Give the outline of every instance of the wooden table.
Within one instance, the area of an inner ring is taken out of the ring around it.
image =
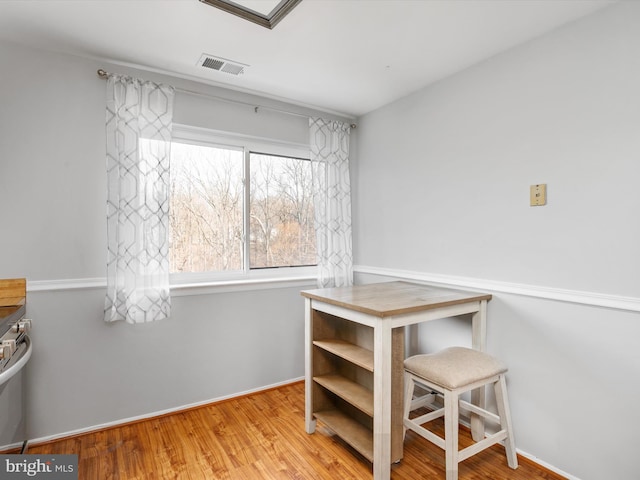
[[[486,307],[490,294],[439,288],[404,282],[390,282],[365,285],[309,290],[301,292],[305,299],[305,427],[308,434],[314,433],[317,418],[373,463],[373,479],[378,480],[389,480],[391,464],[401,459],[403,438],[402,415],[404,340],[404,327],[432,320],[471,314],[473,348],[484,351],[486,339]],[[472,417],[472,429],[474,440],[484,437],[484,426],[480,418]],[[484,389],[472,392],[472,402],[484,407]]]

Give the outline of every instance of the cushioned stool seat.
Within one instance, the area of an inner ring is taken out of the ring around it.
[[[507,366],[495,357],[479,351],[461,347],[450,347],[437,353],[411,356],[405,360],[405,395],[404,426],[445,450],[447,480],[456,480],[458,476],[458,463],[498,442],[504,441],[508,465],[512,468],[517,468],[517,460],[508,404],[505,377]],[[466,411],[497,423],[500,427],[499,431],[462,450],[458,451],[458,432],[459,410]],[[444,405],[427,414],[410,419],[409,414],[421,401],[413,399],[414,388],[416,384],[433,392],[444,399]],[[498,415],[460,399],[461,394],[490,384],[494,384]],[[445,424],[445,435],[444,439],[421,426],[443,415]]]

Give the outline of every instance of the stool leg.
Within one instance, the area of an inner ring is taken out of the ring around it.
[[[403,420],[408,419],[411,410],[411,406],[414,389],[415,383],[413,379],[409,373],[405,372],[404,377],[405,386],[404,399],[404,411]],[[405,438],[407,429],[403,421],[403,439]]]
[[[500,375],[499,379],[494,385],[496,399],[498,411],[500,418],[501,428],[507,430],[507,437],[504,441],[508,464],[510,468],[514,469],[518,468],[518,464],[514,438],[507,393],[505,375]]]
[[[446,469],[446,480],[458,480],[458,447],[459,411],[458,396],[451,391],[445,390],[444,397],[444,404],[445,412],[444,416],[445,426],[445,447]]]
[[[471,412],[470,420],[472,437],[475,442],[478,442],[485,438],[485,419],[481,416]],[[481,408],[486,408],[486,390],[485,385],[471,391],[471,403]]]

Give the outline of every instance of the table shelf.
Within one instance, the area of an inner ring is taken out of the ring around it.
[[[371,430],[351,418],[339,410],[334,409],[315,412],[314,416],[340,437],[348,443],[357,451],[370,461],[373,462],[373,439]]]
[[[374,404],[374,358],[373,345],[374,339],[372,327],[319,311],[312,311],[313,317],[311,337],[311,388],[312,392],[311,412],[314,417],[322,422],[368,459],[372,459],[370,448],[373,442]],[[393,412],[392,455],[393,461],[402,459],[402,437],[403,429],[401,421],[402,407],[404,343],[404,329],[394,329],[393,334],[392,347],[394,352],[392,364],[393,390],[391,402]]]
[[[317,376],[312,379],[323,387],[337,395],[369,416],[373,417],[373,392],[365,387],[342,376],[333,374],[335,375],[329,375]]]
[[[338,339],[325,339],[323,340],[317,340],[313,341],[313,344],[325,350],[367,370],[373,373],[373,366],[374,360],[373,351],[367,349],[351,343]]]

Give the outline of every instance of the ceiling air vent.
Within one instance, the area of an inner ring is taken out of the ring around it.
[[[241,63],[228,60],[220,57],[216,57],[208,54],[203,54],[198,61],[198,65],[204,68],[207,68],[236,76],[244,74],[245,68],[249,66]]]

